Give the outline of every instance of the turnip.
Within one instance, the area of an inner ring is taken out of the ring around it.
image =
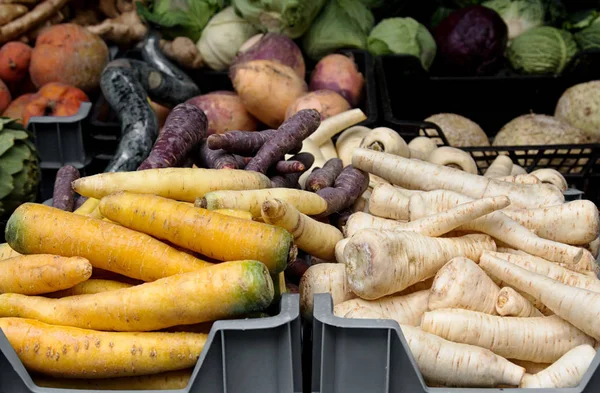
[[[564,202],[564,195],[557,189],[553,190],[541,185],[518,185],[499,181],[468,173],[455,169],[418,160],[407,159],[402,157],[360,148],[354,151],[353,158],[353,166],[388,180],[393,184],[410,189],[417,189],[427,191],[443,189],[458,192],[476,199],[488,196],[504,195],[509,197],[514,207],[533,208],[556,205]]]
[[[342,161],[344,166],[351,165],[353,150],[358,148],[363,138],[370,133],[371,129],[363,126],[354,126],[349,128],[348,128],[341,133],[338,138],[335,146],[339,157]]]
[[[529,374],[525,374],[520,385],[521,388],[564,388],[575,387],[579,385],[596,355],[595,349],[589,345],[581,345],[572,349],[550,366],[534,375]]]
[[[255,60],[267,60],[274,61],[292,68],[297,75],[304,80],[306,69],[303,55],[300,49],[293,40],[285,35],[276,33],[267,33],[265,34],[257,34],[246,41],[240,48],[237,55],[233,60],[233,65]]]
[[[215,91],[186,100],[186,103],[194,105],[203,110],[208,120],[208,127],[207,129],[208,135],[217,134],[221,134],[233,130],[254,131],[258,129],[258,123],[256,119],[248,113],[240,98],[235,92],[227,91]]]
[[[351,238],[344,250],[344,257],[349,286],[352,291],[364,299],[375,299],[401,291],[418,282],[433,276],[446,262],[454,257],[461,256],[477,261],[484,250],[495,250],[496,245],[490,237],[483,235],[470,235],[459,238],[433,238],[410,232],[366,229],[358,232]]]
[[[504,287],[499,291],[495,307],[498,314],[502,316],[525,317],[540,317],[544,315],[530,302],[516,291],[510,287]]]
[[[321,115],[321,120],[324,120],[334,115],[350,110],[351,108],[346,99],[334,91],[330,90],[319,90],[310,92],[300,97],[289,106],[286,112],[286,119],[301,109],[316,109]]]
[[[595,339],[600,340],[600,325],[598,321],[600,317],[600,293],[593,292],[583,289],[573,287],[539,274],[534,273],[502,259],[488,256],[480,261],[480,266],[490,274],[505,282],[518,291],[526,293],[541,301],[558,316],[565,320]]]
[[[481,268],[471,260],[463,257],[455,257],[443,266],[436,274],[431,288],[428,304],[429,310],[433,310],[445,308],[457,308],[469,310],[478,311],[489,314],[496,315],[496,302],[500,289],[486,274]]]
[[[431,138],[427,137],[416,137],[407,144],[410,150],[410,158],[415,158],[417,159],[426,160],[432,152],[438,148],[437,144]]]
[[[477,174],[478,172],[477,166],[474,160],[469,153],[454,147],[443,146],[432,151],[426,160],[431,163],[443,166],[459,169],[465,172],[473,174]]]
[[[332,300],[334,306],[347,300],[356,298],[355,294],[351,292],[347,284],[345,265],[336,263],[324,263],[309,267],[301,278],[299,286],[300,298],[300,306],[301,312],[304,318],[311,319],[313,311],[313,300],[314,294],[321,293],[327,293],[331,294]]]
[[[438,113],[427,118],[423,121],[433,123],[440,127],[444,134],[450,146],[458,147],[479,146],[490,146],[488,138],[485,132],[478,124],[467,118],[453,113]],[[431,138],[437,143],[441,143],[441,138]],[[433,136],[438,136],[437,132],[433,132]],[[424,131],[420,131],[421,135],[424,135]]]
[[[359,147],[387,153],[398,155],[405,157],[410,157],[410,152],[409,147],[402,137],[395,131],[386,127],[379,127],[374,129],[364,137]]]
[[[459,309],[443,309],[424,313],[421,326],[424,331],[437,335],[447,340],[460,343],[474,345],[487,349],[503,357],[524,360],[541,363],[552,363],[576,346],[585,344],[594,345],[594,340],[572,325],[557,316],[524,318],[495,316],[479,312]]]
[[[512,170],[513,164],[512,160],[508,156],[504,155],[498,155],[494,161],[490,165],[486,171],[484,175],[485,177],[496,178],[502,177],[510,175]]]
[[[318,62],[312,73],[309,86],[311,91],[325,89],[335,91],[345,98],[352,107],[356,107],[360,102],[364,84],[364,77],[358,70],[353,58],[339,54],[332,54],[324,57]]]

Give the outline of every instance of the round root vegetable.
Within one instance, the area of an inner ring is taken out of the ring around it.
[[[336,244],[335,249],[335,258],[338,263],[345,263],[344,260],[343,255],[345,247],[349,241],[351,239],[347,238],[346,238],[341,240]]]
[[[312,109],[306,109],[300,111],[282,123],[275,135],[264,143],[256,154],[247,165],[245,170],[266,173],[270,166],[274,164],[290,151],[302,144],[302,141],[307,138],[316,131],[320,123],[318,112]]]
[[[328,206],[326,212],[322,213],[322,216],[327,216],[333,213],[341,211],[353,205],[360,195],[361,195],[368,189],[369,183],[369,178],[367,174],[351,166],[343,168],[340,174],[335,180],[333,187],[327,187],[320,190],[316,193],[326,200]]]
[[[510,287],[503,287],[498,294],[496,305],[495,307],[498,314],[502,316],[525,317],[542,317],[543,315],[534,305],[516,291]]]
[[[461,256],[477,261],[484,250],[495,250],[495,244],[490,237],[483,235],[470,235],[459,238],[432,238],[411,232],[385,231],[366,229],[358,232],[351,238],[344,250],[344,256],[350,289],[362,298],[371,300],[401,291],[412,285],[435,275],[438,270],[447,262],[454,257]]]
[[[526,293],[541,301],[558,316],[597,340],[600,340],[600,325],[598,321],[600,317],[600,293],[592,292],[587,290],[569,286],[545,276],[537,274],[499,258],[488,255],[480,261],[480,266],[491,275],[505,282],[518,291]]]
[[[499,181],[450,168],[418,160],[413,160],[402,157],[360,148],[355,150],[353,157],[353,166],[370,173],[380,176],[394,184],[409,189],[417,189],[425,191],[438,190],[450,190],[477,199],[482,197],[504,195],[509,197],[514,207],[535,208],[555,205],[564,203],[564,196],[558,189],[554,190],[550,189],[544,185],[518,185]]]
[[[292,68],[270,60],[254,60],[244,63],[236,64],[230,68],[230,77],[234,87],[246,109],[260,121],[273,128],[278,127],[285,119],[286,110],[293,102],[308,90],[304,79],[298,76]]]
[[[80,172],[74,167],[70,165],[67,165],[60,168],[57,172],[54,186],[52,202],[54,207],[65,211],[72,212],[74,208],[74,192],[71,186],[72,182],[80,178]]]
[[[0,327],[22,362],[30,370],[56,377],[80,378],[84,379],[109,378],[152,374],[175,370],[186,369],[195,365],[206,342],[207,335],[198,333],[173,333],[153,332],[141,333],[103,332],[64,326],[55,326],[30,319],[12,318],[0,318]],[[41,357],[40,350],[46,355]]]
[[[261,210],[263,203],[270,199],[279,198],[294,207],[300,212],[307,215],[316,215],[324,212],[327,208],[327,202],[322,198],[316,194],[307,191],[284,188],[270,188],[272,189],[237,191],[217,191],[211,192],[196,201],[196,206],[211,210],[226,208],[233,209],[237,209],[250,212],[253,217],[261,217]]]
[[[365,136],[359,147],[401,156],[409,158],[410,154],[410,151],[408,146],[402,137],[394,130],[386,127],[379,127],[372,130]]]
[[[343,162],[338,158],[332,158],[325,163],[322,168],[315,169],[308,177],[305,184],[306,189],[313,192],[316,192],[324,188],[333,186],[337,178],[343,170]]]
[[[330,90],[316,90],[300,97],[287,108],[286,115],[286,119],[303,109],[314,109],[319,112],[322,120],[341,113],[350,110],[351,108],[347,101],[340,95],[334,91]]]
[[[369,212],[375,216],[397,220],[409,220],[408,205],[409,199],[395,186],[384,184],[379,184],[374,187],[369,200]]]
[[[475,346],[451,342],[415,327],[400,325],[401,329],[413,357],[425,379],[429,382],[439,383],[445,386],[474,387],[494,387],[500,385],[518,386],[524,374],[524,368],[516,365],[486,349]]]
[[[347,283],[345,265],[337,263],[324,263],[310,266],[301,279],[299,284],[300,302],[300,309],[303,317],[307,319],[312,319],[314,295],[318,293],[331,293],[332,301],[334,306],[345,301],[356,298],[356,295],[350,291]]]
[[[597,239],[600,232],[600,216],[598,209],[594,203],[588,200],[576,200],[559,205],[535,209],[506,210],[502,212],[512,219],[533,232],[538,236],[547,239],[568,244],[577,245],[585,245]]]
[[[0,316],[31,318],[54,325],[70,326],[98,330],[139,332],[158,330],[177,325],[187,325],[237,316],[261,310],[272,302],[274,295],[273,283],[265,265],[257,261],[233,261],[219,264],[189,273],[180,274],[128,288],[107,292],[54,299],[13,294],[0,294]]]
[[[334,315],[341,317],[346,316],[348,312],[355,308],[362,307],[371,309],[380,314],[387,319],[392,319],[401,324],[412,326],[420,326],[422,316],[427,310],[427,305],[429,294],[428,289],[403,296],[390,296],[371,301],[358,298],[346,301],[335,306],[334,309]]]
[[[536,177],[543,183],[551,184],[559,188],[563,192],[568,189],[568,184],[566,180],[562,174],[554,169],[548,168],[539,169],[534,171],[528,174]]]
[[[98,199],[119,191],[128,191],[145,194],[152,194],[192,203],[198,198],[212,191],[225,190],[261,189],[270,187],[270,180],[265,176],[256,172],[240,170],[225,171],[213,169],[183,168],[161,168],[148,170],[123,173],[106,173],[85,177],[73,182],[73,189],[81,195]]]
[[[100,279],[89,279],[85,281],[66,289],[46,294],[43,296],[53,298],[59,298],[71,296],[100,293],[122,289],[131,287],[133,285],[117,281]]]
[[[210,135],[207,140],[208,147],[213,150],[222,149],[230,153],[239,154],[245,156],[254,156],[266,142],[271,139],[277,134],[278,130],[268,129],[269,130],[251,132],[247,131],[230,131],[220,134]]]
[[[207,118],[203,111],[196,106],[184,103],[176,106],[172,109],[167,118],[164,126],[149,155],[136,170],[143,170],[155,168],[163,168],[180,166],[187,157],[207,136]]]
[[[0,244],[0,261],[11,258],[12,258],[23,255],[13,250],[7,243],[4,243]]]
[[[509,318],[472,311],[457,309],[444,309],[427,312],[423,315],[421,327],[424,331],[437,335],[445,339],[455,342],[473,345],[488,349],[501,356],[541,363],[552,363],[576,346],[585,344],[594,345],[594,340],[569,323],[556,316],[525,318],[513,317]]]
[[[354,149],[359,147],[363,138],[372,130],[363,126],[354,126],[349,128],[348,128],[339,135],[335,145],[338,157],[341,159],[344,167],[350,165],[352,160],[352,156]]]
[[[522,167],[516,164],[513,164],[513,166],[510,175],[514,175],[527,174],[527,171]]]
[[[324,57],[318,62],[312,73],[309,86],[311,91],[326,89],[334,91],[344,97],[352,107],[356,107],[360,102],[364,84],[364,77],[358,70],[353,58],[339,54],[332,54]]]
[[[255,131],[258,127],[258,123],[256,119],[248,113],[239,97],[235,92],[227,91],[215,91],[189,99],[186,103],[194,105],[204,112],[208,120],[207,131],[207,135],[222,134],[232,130]]]
[[[47,293],[68,288],[85,281],[90,278],[92,271],[92,266],[86,258],[76,257],[67,258],[53,255],[24,255],[0,261],[0,293],[14,293],[26,295],[34,295]]]
[[[302,250],[326,261],[335,261],[335,247],[338,241],[343,239],[342,233],[336,228],[328,224],[321,223],[303,214],[291,204],[282,199],[275,198],[266,200],[262,205],[262,218],[266,223],[278,226],[283,228],[292,234],[295,244]]]
[[[100,211],[107,218],[135,231],[148,234],[154,237],[217,260],[224,261],[250,259],[260,261],[266,265],[273,274],[283,271],[289,260],[295,259],[296,249],[293,244],[291,235],[283,229],[257,222],[228,216],[157,196],[120,192],[104,197],[100,204]]]
[[[443,146],[436,149],[427,157],[427,161],[434,164],[456,168],[468,173],[477,174],[478,172],[477,166],[474,160],[469,153],[454,147]]]
[[[209,169],[240,169],[240,164],[234,155],[227,152],[221,149],[217,150],[213,150],[208,147],[207,143],[201,142],[198,149],[196,160],[197,167]]]
[[[438,148],[438,147],[434,140],[428,137],[416,137],[408,143],[408,145],[410,152],[410,158],[414,158],[423,160],[427,160],[431,153]]]
[[[330,140],[338,133],[367,119],[366,115],[359,109],[352,109],[330,117],[322,121],[317,130],[308,138],[320,146]]]
[[[126,377],[102,379],[62,379],[33,376],[33,380],[37,386],[58,389],[88,390],[168,390],[185,389],[187,386],[191,377],[193,369],[180,370],[155,374],[132,377]]]
[[[145,281],[152,281],[175,274],[193,271],[213,265],[177,250],[147,235],[111,223],[66,212],[40,204],[26,203],[17,208],[6,225],[6,239],[12,248],[24,254],[50,254],[68,257],[82,257],[87,259],[93,266]],[[78,236],[69,235],[69,228],[77,228]],[[60,289],[56,288],[47,292]]]
[[[496,314],[496,303],[500,289],[486,274],[479,266],[469,259],[462,257],[456,257],[451,260],[438,271],[435,277],[431,288],[428,306],[429,310],[433,310],[447,308],[456,308],[482,312],[494,315]]]
[[[513,164],[512,160],[508,156],[504,155],[498,155],[494,161],[493,161],[485,172],[484,177],[497,178],[511,175]]]
[[[303,79],[305,78],[306,70],[304,58],[300,49],[292,39],[285,35],[277,33],[268,33],[264,34],[257,34],[246,41],[240,48],[237,55],[233,60],[233,64],[239,64],[254,60],[270,60],[291,67],[298,76]]]
[[[513,175],[494,178],[497,180],[516,184],[541,184],[541,181],[536,177],[529,174],[521,174],[517,175]]]
[[[534,375],[529,374],[525,374],[520,385],[521,388],[535,388],[539,389],[544,388],[552,389],[557,388],[566,388],[575,387],[579,385],[596,355],[595,349],[589,345],[581,345],[572,349],[551,365],[545,369]]]

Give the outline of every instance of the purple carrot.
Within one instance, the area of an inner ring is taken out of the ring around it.
[[[237,169],[244,169],[247,164],[251,158],[247,157],[245,157],[235,154],[233,154],[237,164]],[[223,151],[225,150],[220,150]]]
[[[218,169],[238,169],[238,163],[236,159],[233,155],[228,153],[223,150],[213,150],[209,149],[206,143],[201,143],[198,149],[198,156],[196,161],[196,165],[201,168]]]
[[[298,112],[286,120],[279,128],[276,134],[262,145],[260,149],[244,169],[265,174],[269,168],[286,154],[296,147],[316,130],[320,124],[320,116],[319,112],[313,109],[303,109]]]
[[[298,182],[303,172],[298,172],[300,173],[296,173],[281,175],[276,175],[271,177],[272,188],[300,188]],[[314,162],[314,157],[311,153],[302,152],[304,153],[299,153],[291,157],[289,161],[297,161],[302,163],[306,168],[310,168]]]
[[[296,279],[300,279],[306,271],[310,266],[309,262],[305,258],[301,257],[297,257],[296,259],[289,264],[285,270],[285,274]]]
[[[351,165],[347,165],[342,171],[335,181],[334,186],[321,189],[316,193],[327,201],[328,207],[326,211],[319,216],[323,217],[333,213],[341,211],[351,206],[361,194],[365,192],[369,184],[369,176],[364,172],[355,168]]]
[[[343,168],[342,160],[338,158],[331,158],[320,168],[315,169],[308,177],[305,184],[306,190],[316,192],[327,187],[332,187],[336,179],[340,174]]]
[[[165,124],[154,145],[149,155],[138,168],[138,170],[157,168],[176,167],[181,165],[192,151],[206,138],[208,121],[204,112],[193,104],[184,103],[176,106],[172,109],[167,118]]]
[[[302,162],[293,160],[288,161],[280,161],[275,164],[274,169],[276,173],[281,174],[304,173],[306,170],[306,168]]]
[[[72,182],[80,178],[80,174],[77,168],[70,165],[67,165],[60,168],[57,172],[53,192],[53,207],[66,211],[71,212],[74,210],[75,201],[74,199],[75,193],[72,187]]]
[[[265,142],[274,137],[278,130],[269,129],[262,131],[229,131],[222,134],[214,134],[209,136],[207,140],[209,148],[214,150],[221,149],[225,150],[231,153],[239,154],[245,156],[250,156],[257,153]]]

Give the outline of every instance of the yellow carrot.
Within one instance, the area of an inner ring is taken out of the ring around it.
[[[218,260],[226,261],[231,260],[251,259],[263,262],[273,274],[284,270],[289,259],[295,258],[295,249],[292,244],[292,236],[284,229],[269,225],[227,216],[204,209],[195,207],[157,196],[138,194],[127,192],[120,192],[103,198],[100,204],[102,214],[126,227],[139,231]]]
[[[199,333],[165,333],[161,332],[139,333],[105,332],[62,326],[54,326],[31,319],[13,318],[0,318],[0,327],[22,362],[30,370],[56,377],[81,378],[88,379],[121,377],[153,374],[162,372],[185,369],[194,366],[205,344],[207,335]]]
[[[99,203],[99,199],[92,198],[88,198],[80,207],[73,212],[74,213],[80,215],[87,215],[91,213],[92,213]]]
[[[70,288],[50,293],[45,294],[46,297],[58,298],[70,296],[99,293],[117,290],[130,287],[133,285],[116,281],[96,279],[88,279],[88,280],[80,283]]]
[[[213,265],[177,250],[145,234],[103,221],[67,212],[40,204],[27,203],[20,206],[11,216],[6,227],[6,238],[10,246],[17,251],[24,254],[35,254],[44,253],[65,256],[80,256],[88,259],[93,266],[145,281],[150,281],[180,273],[189,272]]]
[[[216,209],[212,211],[214,212],[222,214],[229,216],[248,220],[252,220],[252,218],[253,218],[251,213],[247,211],[236,209]]]
[[[265,266],[258,261],[234,261],[219,264],[192,272],[167,277],[153,282],[114,291],[55,299],[14,294],[0,294],[0,317],[19,317],[35,319],[50,324],[99,330],[120,331],[152,331],[178,325],[187,325],[237,316],[261,310],[270,304],[274,296],[273,283]]]
[[[241,190],[269,188],[271,184],[269,178],[262,174],[253,171],[182,168],[161,168],[141,171],[104,173],[81,178],[72,183],[75,191],[82,195],[99,199],[110,194],[120,191],[128,191],[145,194],[151,194],[182,201],[192,202],[209,192],[219,190]]]
[[[13,257],[20,256],[21,254],[12,249],[7,243],[3,243],[1,244],[0,245],[0,260],[8,259]]]

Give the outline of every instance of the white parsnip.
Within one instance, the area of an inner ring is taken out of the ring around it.
[[[477,166],[474,160],[468,152],[457,148],[446,146],[442,146],[431,152],[426,161],[434,164],[456,168],[468,173],[477,174],[478,172]]]
[[[360,147],[390,154],[398,155],[404,157],[410,157],[410,152],[409,147],[402,137],[394,130],[386,127],[377,127],[365,136],[361,142]]]
[[[314,160],[313,165],[304,172],[300,177],[298,182],[304,190],[306,180],[314,168],[318,167],[322,168],[326,161],[327,161],[324,156],[319,146],[316,142],[312,140],[307,138],[302,143],[302,147],[301,152],[309,153],[314,156]],[[287,155],[285,159],[289,159]]]
[[[403,223],[395,220],[378,217],[364,212],[357,212],[350,215],[343,229],[343,232],[346,237],[351,237],[357,232],[363,229],[384,229],[391,230],[402,225]]]
[[[323,263],[309,267],[302,277],[299,284],[300,302],[301,312],[304,318],[311,319],[313,310],[313,298],[316,293],[330,293],[334,306],[347,300],[353,299],[357,296],[351,292],[348,286],[344,264],[332,263]]]
[[[416,137],[407,144],[410,150],[410,158],[426,160],[432,152],[438,148],[437,144],[431,138],[427,137]]]
[[[392,319],[401,324],[413,326],[420,326],[422,315],[427,311],[429,294],[427,289],[404,296],[389,296],[374,300],[365,300],[358,298],[346,301],[335,306],[334,309],[334,314],[341,317],[344,316],[351,310],[358,307],[363,307],[372,309],[383,316],[387,319]]]
[[[510,183],[526,185],[537,184],[543,184],[537,177],[527,174],[520,174],[516,175],[512,175],[495,178],[497,180]]]
[[[538,363],[521,360],[513,359],[507,359],[517,365],[522,367],[525,368],[527,374],[536,374],[542,371],[547,368],[552,364],[548,363]]]
[[[340,132],[352,126],[365,120],[366,116],[361,109],[355,108],[332,116],[322,121],[316,131],[309,136],[308,139],[314,142],[318,146],[320,146],[328,140]]]
[[[457,257],[452,259],[441,268],[437,273],[435,277],[431,288],[428,306],[429,310],[433,310],[445,308],[458,308],[482,312],[490,314],[496,314],[496,302],[500,289],[475,262],[467,258],[461,257]]]
[[[339,241],[338,242],[335,247],[335,258],[337,263],[344,263],[343,253],[344,251],[345,246],[346,246],[350,239],[346,238]]]
[[[564,196],[558,189],[553,190],[543,185],[517,185],[468,173],[455,169],[418,160],[413,160],[402,157],[360,148],[354,151],[352,165],[357,168],[382,177],[393,184],[410,189],[418,189],[426,191],[442,189],[454,191],[476,199],[484,197],[504,195],[509,197],[514,208],[536,208],[564,203]]]
[[[408,204],[409,200],[404,192],[398,188],[391,185],[383,184],[378,184],[373,189],[370,197],[369,206],[369,212],[375,216],[397,220],[409,220],[408,209]]]
[[[498,314],[502,316],[523,317],[539,317],[544,316],[535,306],[511,287],[503,287],[498,294],[495,308]]]
[[[534,209],[504,210],[503,213],[512,219],[533,232],[538,236],[543,238],[573,245],[585,245],[597,239],[600,234],[600,216],[598,209],[594,203],[588,200],[576,200],[564,204],[542,208]]]
[[[522,166],[515,164],[514,163],[510,174],[510,175],[514,175],[527,174],[527,172]]]
[[[583,247],[590,252],[594,258],[598,258],[598,257],[600,253],[600,238],[597,238],[591,242]]]
[[[332,158],[338,158],[337,151],[331,139],[330,139],[326,141],[320,146],[319,147],[326,161]]]
[[[595,349],[589,345],[581,345],[572,349],[551,365],[538,373],[533,375],[529,374],[525,374],[521,382],[520,388],[566,388],[578,386],[593,360],[596,355]]]
[[[541,301],[558,316],[570,323],[596,340],[600,340],[600,293],[593,292],[583,289],[572,287],[550,278],[527,270],[500,258],[489,256],[480,261],[480,266],[488,273],[507,283],[515,289],[528,294]]]
[[[494,161],[490,165],[485,172],[484,176],[486,177],[495,178],[502,177],[510,175],[512,170],[513,164],[512,160],[508,156],[504,155],[498,155]]]
[[[568,188],[568,184],[566,180],[562,174],[556,170],[551,168],[543,168],[530,172],[529,175],[534,176],[539,179],[542,183],[551,184],[557,187],[560,191],[565,192]]]
[[[396,296],[402,296],[412,294],[412,293],[424,290],[430,290],[432,286],[434,278],[435,277],[432,277],[414,284],[407,288],[401,291],[394,294]]]
[[[424,331],[437,335],[447,340],[459,343],[474,345],[488,349],[503,357],[530,361],[540,363],[553,363],[574,347],[585,344],[593,345],[593,339],[572,325],[557,316],[524,318],[495,316],[473,311],[458,309],[442,309],[424,313],[421,326]]]
[[[387,318],[372,308],[358,305],[353,305],[353,307],[344,310],[346,312],[342,315],[336,314],[334,315],[345,318],[354,319],[391,319]]]
[[[358,232],[351,238],[344,250],[344,254],[348,283],[351,290],[362,298],[372,300],[401,291],[412,285],[435,275],[438,270],[448,261],[454,257],[461,256],[477,261],[484,250],[495,250],[495,244],[491,238],[485,235],[470,235],[459,238],[434,238],[421,235],[417,233],[401,231],[385,231],[366,229]]]
[[[372,129],[362,126],[354,126],[349,128],[348,128],[341,133],[337,139],[335,145],[338,157],[342,160],[344,167],[351,164],[352,156],[354,149],[358,148],[362,140]]]

